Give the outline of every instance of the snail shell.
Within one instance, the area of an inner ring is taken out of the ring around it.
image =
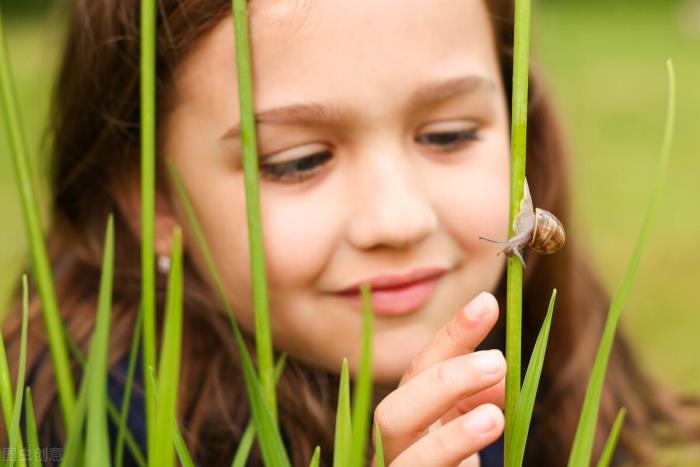
[[[520,209],[513,222],[514,237],[506,241],[497,241],[482,237],[478,238],[488,241],[507,245],[499,253],[504,253],[509,256],[516,255],[525,267],[525,263],[519,250],[527,244],[540,254],[551,254],[559,250],[565,242],[565,233],[562,223],[550,212],[540,208],[534,209],[527,181],[524,181],[524,194],[520,204]]]
[[[563,226],[559,220],[549,211],[538,208],[535,211],[535,223],[532,238],[529,244],[536,252],[543,254],[550,254],[560,250],[565,241],[565,232]]]

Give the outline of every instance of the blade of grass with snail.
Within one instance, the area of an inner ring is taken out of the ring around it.
[[[59,311],[48,255],[44,241],[38,206],[32,180],[30,175],[28,154],[24,139],[7,49],[2,14],[0,9],[0,104],[10,145],[10,149],[21,202],[24,221],[40,298],[42,304],[41,308],[48,340],[63,418],[66,425],[66,432],[71,430],[75,401],[75,389],[70,367],[67,350],[63,338],[63,325]]]
[[[141,243],[142,283],[141,305],[143,309],[143,355],[142,353],[144,374],[147,440],[149,447],[155,442],[155,397],[152,382],[147,373],[147,368],[156,367],[156,350],[155,253],[155,236],[154,227],[155,205],[155,162],[156,140],[156,100],[155,96],[156,66],[155,60],[156,52],[156,0],[142,0],[140,4],[140,30],[141,34],[140,49],[140,89],[141,111]],[[148,450],[149,457],[155,454],[153,450]]]
[[[26,387],[25,396],[26,428],[26,437],[29,450],[29,463],[30,467],[42,467],[42,463],[39,457],[40,449],[37,430],[36,421],[30,387]]]
[[[343,358],[340,377],[338,406],[336,413],[336,419],[333,457],[333,467],[342,467],[347,466],[350,460],[350,454],[352,447],[352,428],[350,406],[350,391],[348,362],[346,358]]]
[[[619,435],[626,414],[626,410],[623,406],[618,412],[607,440],[604,449],[598,462],[597,467],[608,467],[612,459]]]
[[[370,285],[365,284],[360,287],[362,302],[362,309],[363,321],[361,354],[359,364],[358,373],[354,387],[351,415],[353,434],[350,466],[355,466],[359,467],[364,465],[369,425],[372,396],[372,349],[373,327],[373,311]]]
[[[522,465],[527,437],[541,374],[546,351],[551,324],[552,316],[557,293],[555,288],[551,296],[546,316],[539,333],[529,362],[513,421],[513,429],[510,433],[510,448],[504,465],[514,467]]]
[[[616,328],[624,303],[630,291],[641,257],[642,252],[647,242],[654,217],[658,208],[667,173],[670,158],[672,137],[675,117],[675,76],[672,62],[668,59],[667,67],[669,86],[668,106],[663,144],[656,174],[655,182],[639,235],[622,281],[615,293],[610,304],[608,314],[586,392],[568,464],[569,467],[585,465],[589,465],[592,454],[599,406],[610,352],[612,347]]]
[[[525,175],[528,95],[529,51],[531,5],[530,0],[515,0],[513,73],[511,127],[511,172],[509,218],[509,233],[507,238],[511,238],[514,234],[513,222],[519,210],[520,202],[523,196]],[[505,444],[504,449],[506,458],[510,456],[510,432],[514,430],[514,417],[520,393],[521,363],[522,301],[522,265],[517,258],[509,256],[507,260],[506,336],[506,357],[507,363],[505,417]]]
[[[246,365],[252,366],[252,360],[235,318],[231,305],[213,259],[200,223],[195,212],[181,176],[175,166],[168,159],[166,163],[173,183],[184,208],[187,219],[194,233],[197,245],[205,259],[210,275],[220,300],[224,307],[232,328],[244,367],[244,381],[251,406],[254,400],[264,399],[265,394],[253,394],[261,388],[260,381],[254,378],[258,384],[249,379],[250,373],[246,371]],[[273,444],[265,448],[273,452],[282,446],[282,453],[275,454],[275,456],[286,456],[282,440],[275,420],[271,433],[267,433],[259,439],[262,444],[263,440],[273,440]],[[268,426],[266,420],[262,418],[256,421],[255,417],[263,414],[267,407],[259,407],[257,411],[253,411],[253,419],[258,431],[261,425],[265,430]]]
[[[274,379],[273,348],[269,315],[268,294],[259,194],[257,141],[253,97],[251,56],[249,40],[247,0],[232,0],[236,62],[240,107],[241,134],[246,205],[251,273],[253,286],[253,298],[258,371],[262,387],[275,424],[277,424],[276,396]]]
[[[110,448],[107,419],[107,389],[109,345],[114,259],[114,226],[113,217],[110,213],[108,220],[105,237],[103,259],[98,299],[97,315],[84,377],[87,385],[87,425],[85,457],[85,465],[110,465]]]
[[[125,383],[118,420],[116,422],[118,429],[115,447],[115,454],[114,467],[123,467],[123,458],[125,438],[128,431],[127,418],[130,404],[139,346],[142,333],[142,326],[143,318],[142,307],[139,306],[138,312],[132,337]]]
[[[9,432],[9,446],[13,448],[17,448],[17,453],[23,453],[22,439],[20,429],[20,418],[22,410],[23,398],[25,383],[26,361],[28,322],[28,285],[27,276],[25,273],[22,278],[23,294],[22,319],[19,362],[13,407]],[[10,458],[8,465],[13,467],[18,459],[18,457],[21,465],[26,465],[24,456],[16,455]]]
[[[253,443],[255,439],[255,427],[254,422],[250,420],[239,443],[232,463],[232,467],[245,467]],[[278,383],[286,362],[287,354],[283,353],[279,357],[275,366],[275,382]]]
[[[176,226],[172,238],[171,266],[169,273],[165,308],[166,310],[162,334],[163,338],[159,363],[157,369],[158,375],[157,384],[158,392],[156,406],[156,435],[153,445],[149,445],[149,452],[154,452],[149,456],[149,462],[156,466],[167,466],[174,465],[175,459],[175,448],[173,440],[176,436],[177,426],[177,407],[181,353],[183,301],[182,262],[182,245],[180,228]]]

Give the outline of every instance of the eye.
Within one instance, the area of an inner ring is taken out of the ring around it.
[[[294,182],[300,182],[312,176],[319,171],[322,165],[332,158],[332,153],[328,150],[297,158],[278,163],[268,163],[260,165],[260,172],[266,178],[273,181]]]
[[[472,128],[459,130],[432,132],[417,136],[415,141],[419,143],[425,143],[434,146],[438,146],[440,150],[449,151],[454,150],[462,146],[466,141],[479,140],[477,129],[478,128],[474,127]]]

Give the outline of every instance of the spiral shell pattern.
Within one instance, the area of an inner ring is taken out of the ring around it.
[[[551,212],[537,208],[535,214],[535,224],[530,245],[536,252],[543,254],[551,254],[559,250],[563,245],[565,241],[565,232],[562,224]]]

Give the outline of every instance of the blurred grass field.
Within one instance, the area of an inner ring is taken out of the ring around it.
[[[571,165],[575,220],[568,230],[577,232],[611,292],[621,279],[640,226],[661,147],[668,90],[665,59],[673,58],[677,77],[678,108],[671,166],[662,205],[621,323],[629,332],[645,367],[666,383],[700,394],[700,343],[696,340],[700,329],[700,296],[695,288],[700,284],[700,142],[700,18],[694,29],[687,27],[689,14],[681,13],[678,1],[641,3],[625,0],[592,2],[551,1],[533,7],[533,53],[541,64],[554,91],[573,154]],[[5,18],[11,57],[29,150],[37,156],[62,35],[60,16]],[[0,137],[0,303],[5,304],[27,255],[18,195],[4,129]],[[34,162],[37,180],[43,179],[43,164]],[[46,189],[39,183],[43,197]]]

